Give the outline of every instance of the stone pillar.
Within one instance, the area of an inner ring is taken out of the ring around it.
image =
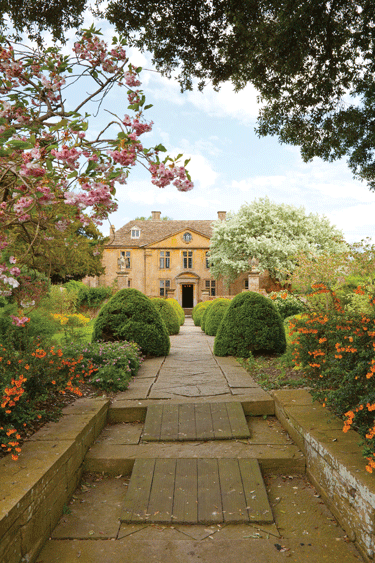
[[[123,289],[128,288],[128,273],[123,271],[118,271],[117,274],[117,280],[118,288],[119,290]]]
[[[202,299],[202,301],[208,301],[210,297],[210,293],[209,289],[203,289],[201,293]]]
[[[260,288],[260,271],[257,269],[258,261],[256,258],[252,258],[250,257],[248,261],[250,268],[250,270],[248,276],[248,291],[258,292],[259,294]]]
[[[260,284],[260,272],[258,271],[253,271],[248,274],[248,291],[259,292]]]

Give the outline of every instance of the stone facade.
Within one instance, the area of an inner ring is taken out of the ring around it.
[[[153,211],[151,220],[132,220],[116,232],[112,226],[110,239],[104,250],[103,261],[105,272],[98,280],[99,285],[111,286],[115,281],[119,289],[130,287],[138,289],[150,297],[173,297],[185,308],[192,308],[200,301],[224,295],[233,296],[249,288],[249,273],[242,273],[229,288],[225,286],[223,280],[215,280],[210,273],[208,255],[212,230],[212,221],[204,220],[181,221],[177,220],[160,220],[161,212]],[[268,274],[262,274],[258,279],[260,291],[273,290]],[[82,280],[90,286],[96,285],[95,279]],[[218,220],[225,220],[226,212],[218,212]]]

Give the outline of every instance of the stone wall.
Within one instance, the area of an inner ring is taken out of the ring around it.
[[[281,390],[272,392],[275,402],[275,412],[278,418],[293,440],[305,454],[308,476],[350,539],[355,542],[366,561],[374,561],[375,545],[375,486],[374,477],[365,470],[365,462],[359,446],[360,436],[352,430],[343,434],[343,421],[333,415],[319,403],[313,403],[311,396],[306,390]]]
[[[106,423],[109,404],[109,399],[81,399],[74,404],[64,409],[62,418],[56,423],[49,423],[36,433],[24,444],[18,461],[13,461],[9,455],[0,460],[0,562],[7,563],[35,562],[40,550],[61,517],[64,507],[69,501],[81,479],[85,454]]]

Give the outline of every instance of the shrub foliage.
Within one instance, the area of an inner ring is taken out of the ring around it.
[[[266,352],[271,353],[285,353],[286,345],[285,331],[283,323],[271,300],[255,292],[243,292],[233,299],[215,337],[214,354],[220,356],[225,356],[229,355],[241,357],[249,357],[250,353]]]
[[[375,389],[374,385],[375,367],[374,351],[375,347],[375,300],[373,292],[367,295],[367,299],[372,309],[370,314],[356,313],[347,309],[337,295],[324,284],[320,283],[313,286],[316,294],[326,297],[327,308],[312,311],[291,319],[289,323],[292,339],[294,363],[305,368],[307,376],[313,388],[312,396],[344,419],[343,431],[346,432],[352,427],[360,433],[365,442],[364,453],[367,459],[366,469],[371,473],[375,467]],[[366,295],[365,289],[358,287],[355,291],[355,295]]]
[[[180,328],[180,324],[179,319],[176,312],[174,308],[166,299],[160,298],[153,298],[152,301],[153,304],[160,314],[166,326],[169,335],[174,335],[179,333]]]
[[[196,305],[193,309],[192,314],[192,318],[195,325],[196,326],[201,326],[201,322],[203,313],[206,307],[208,307],[210,303],[210,301],[204,301],[206,302],[201,302]]]
[[[273,301],[274,304],[282,319],[284,319],[290,316],[293,316],[306,311],[306,305],[299,299],[295,297],[286,291],[282,291],[278,292],[272,292],[268,295]]]
[[[93,342],[100,340],[109,341],[120,341],[124,340],[137,342],[143,354],[150,356],[161,356],[168,355],[170,348],[170,339],[164,322],[149,298],[136,289],[131,288],[118,291],[101,309],[96,319],[92,338]]]
[[[202,310],[203,312],[201,318],[201,328],[205,333],[205,326],[207,314],[210,309],[211,309],[213,302],[214,301],[207,301],[207,306],[203,307]]]
[[[204,330],[206,334],[212,336],[216,336],[217,331],[224,316],[231,302],[230,299],[219,298],[212,302],[212,306],[207,309],[205,320]]]
[[[172,305],[176,312],[178,316],[180,325],[181,326],[184,324],[185,320],[185,314],[183,309],[176,299],[172,298],[167,298],[166,301]]]

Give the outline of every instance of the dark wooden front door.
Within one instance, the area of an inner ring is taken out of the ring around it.
[[[193,284],[183,284],[182,287],[182,307],[185,308],[193,308]]]

